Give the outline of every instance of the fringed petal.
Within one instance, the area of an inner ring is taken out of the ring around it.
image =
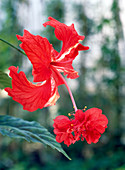
[[[50,79],[41,84],[40,83],[35,85],[28,81],[24,72],[21,71],[18,73],[17,74],[18,68],[12,66],[8,69],[10,70],[10,75],[12,78],[12,89],[8,87],[4,90],[7,91],[9,96],[10,96],[16,101],[23,105],[23,109],[32,112],[38,109],[39,108],[41,109],[47,105],[49,106],[55,104],[55,103],[59,96],[57,92],[57,87],[56,89],[55,83],[53,79]]]
[[[33,69],[32,73],[34,77],[34,82],[38,82],[46,80],[50,78],[51,72],[49,65],[50,67],[51,58],[51,54],[52,46],[47,39],[42,37],[38,35],[33,35],[26,30],[24,30],[24,34],[23,36],[17,35],[18,40],[19,40],[23,43],[19,45],[25,52],[29,59],[33,65]]]
[[[59,54],[56,58],[56,61],[59,61],[65,58],[65,56],[71,52],[71,50],[77,48],[78,45],[80,41],[81,41],[86,37],[84,36],[79,36],[74,27],[74,24],[73,24],[70,26],[68,26],[63,23],[61,23],[55,19],[51,17],[47,18],[51,21],[48,21],[43,24],[43,26],[47,27],[45,26],[49,25],[55,28],[55,35],[57,38],[58,39],[62,41],[63,43],[62,48]]]

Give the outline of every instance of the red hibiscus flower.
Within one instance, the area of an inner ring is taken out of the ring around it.
[[[77,110],[77,112],[75,114],[76,125],[76,129],[74,130],[78,131],[79,135],[83,138],[85,138],[88,144],[95,143],[97,143],[99,141],[99,137],[100,138],[102,133],[104,133],[105,129],[106,127],[107,129],[108,120],[106,116],[102,114],[102,110],[97,108],[91,108],[84,112],[81,110]]]
[[[78,51],[84,50],[88,50],[90,48],[78,43],[84,39],[84,36],[80,36],[76,31],[73,24],[70,26],[63,24],[51,17],[49,17],[49,21],[43,24],[45,27],[49,25],[55,28],[55,35],[58,39],[62,41],[62,49],[59,53],[54,49],[47,39],[40,36],[39,35],[35,36],[30,33],[26,30],[24,30],[24,36],[17,35],[17,37],[22,43],[20,46],[25,52],[28,58],[31,62],[33,66],[33,72],[32,70],[33,78],[33,82],[44,82],[39,84],[35,85],[28,81],[24,73],[24,72],[17,73],[18,70],[19,69],[13,66],[9,68],[10,72],[10,76],[12,77],[12,88],[5,88],[9,95],[16,101],[23,105],[23,109],[30,111],[34,111],[38,109],[38,108],[42,109],[42,108],[47,106],[54,105],[59,97],[59,95],[56,87],[64,83],[60,76],[60,72],[64,72],[64,75],[67,75],[67,78],[73,79],[78,77],[78,73],[73,69],[72,64],[73,61],[78,54]]]
[[[56,133],[56,140],[59,144],[60,143],[64,141],[64,145],[65,144],[68,146],[72,144],[73,143],[75,143],[75,139],[72,133],[73,131],[73,126],[72,128],[73,124],[73,121],[68,118],[67,116],[61,115],[59,116],[57,116],[54,120],[54,125],[53,123],[54,131],[55,135]]]
[[[84,138],[85,138],[88,144],[95,143],[97,143],[102,133],[104,133],[106,127],[107,129],[108,120],[105,115],[102,114],[102,110],[97,108],[91,108],[84,112],[81,110],[77,110],[74,116],[74,119],[70,120],[68,117],[64,116],[57,116],[55,120],[54,121],[54,132],[57,136],[56,137],[57,142],[61,142],[64,141],[64,143],[68,146],[73,143],[81,139],[83,142]]]

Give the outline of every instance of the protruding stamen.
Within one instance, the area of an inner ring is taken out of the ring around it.
[[[68,116],[74,115],[74,111],[73,111],[69,113],[68,112]]]
[[[85,106],[84,109],[81,109],[85,111],[87,108],[87,106]]]
[[[71,124],[72,128],[74,125],[75,124]]]
[[[85,129],[85,126],[83,124],[83,129]]]

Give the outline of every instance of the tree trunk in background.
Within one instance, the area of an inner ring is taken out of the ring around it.
[[[115,97],[116,104],[117,122],[118,133],[121,133],[121,128],[120,123],[122,111],[123,108],[121,100],[122,98],[121,99],[122,93],[121,88],[122,83],[121,72],[121,59],[120,55],[119,46],[118,46],[120,42],[121,39],[123,39],[123,31],[122,24],[120,18],[120,13],[119,0],[114,0],[112,6],[111,10],[112,12],[113,18],[115,22],[114,29],[115,34],[114,45],[115,49],[114,47],[114,56],[111,57],[114,57],[116,61],[115,60],[116,67],[115,74],[116,78],[115,76],[115,82],[114,84],[116,91],[114,98]]]
[[[86,51],[82,51],[80,55],[80,59],[79,64],[80,70],[79,72],[80,78],[77,79],[79,83],[78,89],[77,89],[75,94],[77,95],[76,97],[78,105],[78,108],[84,108],[84,106],[88,104],[89,99],[87,98],[89,98],[86,90],[86,81],[88,68],[87,70],[86,65],[86,56],[87,58],[89,54],[88,50],[86,53]],[[87,41],[91,35],[92,34],[92,30],[91,30],[94,24],[94,20],[93,22],[90,17],[89,19],[87,15],[86,16],[85,8],[87,8],[88,7],[84,4],[86,3],[81,2],[79,5],[74,5],[74,9],[76,10],[77,14],[77,20],[79,21],[80,33],[81,35],[85,35],[85,38],[82,43],[84,45],[89,44],[89,41],[87,44]]]

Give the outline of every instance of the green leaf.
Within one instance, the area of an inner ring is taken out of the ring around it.
[[[12,81],[10,77],[5,73],[1,71],[0,72],[0,89],[4,89],[6,87],[12,87]]]
[[[47,145],[54,149],[56,149],[63,154],[70,160],[71,160],[64,150],[62,149],[61,145],[57,142],[56,141],[54,136],[45,128],[38,123],[34,121],[30,122],[22,119],[10,116],[5,115],[1,115],[0,118],[0,133],[3,135],[10,136],[8,137],[15,138],[22,138],[28,141],[29,142],[37,142],[41,143],[45,145]]]

